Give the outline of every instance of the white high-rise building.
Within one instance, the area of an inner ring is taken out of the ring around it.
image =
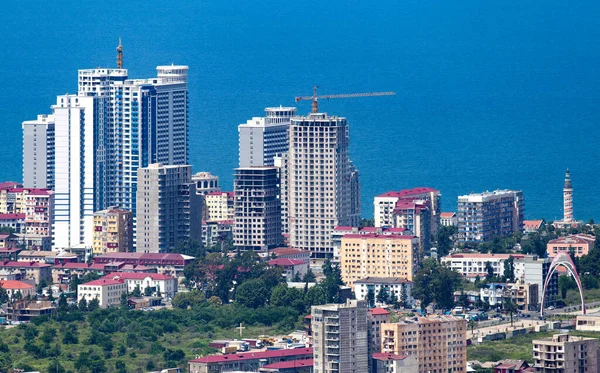
[[[57,96],[57,103],[52,107],[55,123],[54,146],[54,157],[56,165],[54,175],[55,200],[54,217],[54,239],[53,248],[68,248],[81,244],[91,247],[93,240],[92,233],[94,205],[94,133],[98,112],[97,108],[99,101],[93,97],[70,95]]]
[[[289,133],[289,152],[283,174],[288,178],[286,184],[287,195],[285,199],[289,223],[290,246],[311,251],[317,257],[333,257],[333,249],[331,237],[334,228],[340,225],[347,226],[358,226],[360,218],[358,174],[349,157],[349,132],[346,118],[317,113],[304,117],[292,117]]]
[[[288,129],[290,125],[291,119],[296,113],[296,107],[273,107],[265,109],[266,117],[255,117],[245,123],[238,126],[239,138],[239,161],[240,167],[269,166],[274,166],[274,157],[288,151]]]
[[[26,188],[42,188],[54,189],[54,134],[55,124],[53,115],[44,115],[38,115],[37,120],[25,121],[22,123],[23,135],[23,186]]]

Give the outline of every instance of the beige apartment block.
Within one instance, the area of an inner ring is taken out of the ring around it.
[[[600,372],[600,367],[598,363],[599,340],[595,338],[578,337],[567,334],[556,334],[551,337],[540,339],[532,340],[534,365],[536,372],[547,373],[596,373]]]
[[[222,192],[218,191],[205,194],[204,196],[205,204],[207,211],[207,221],[215,221],[234,220],[234,207],[235,201],[234,196],[234,192]]]
[[[414,236],[367,234],[347,234],[342,237],[340,249],[340,259],[342,280],[350,287],[355,281],[369,277],[398,277],[412,281],[418,267],[418,238]]]
[[[466,337],[467,323],[465,319],[452,316],[429,315],[425,317],[408,318],[398,323],[381,324],[382,352],[415,357],[418,362],[418,369],[414,372],[428,373],[466,372],[467,353],[466,346]]]
[[[94,254],[104,254],[112,252],[133,252],[133,215],[131,211],[124,210],[113,207],[104,210],[95,212],[93,218],[94,223],[93,242],[92,250]]]

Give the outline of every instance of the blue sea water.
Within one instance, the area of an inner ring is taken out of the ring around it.
[[[207,170],[220,176],[225,189],[232,187],[232,170],[237,164],[237,125],[261,114],[264,106],[293,105],[296,95],[309,95],[314,84],[320,85],[320,94],[374,91],[396,91],[397,96],[321,101],[322,111],[347,117],[351,127],[351,156],[361,173],[363,216],[372,216],[372,196],[385,191],[427,185],[443,191],[443,210],[456,210],[456,195],[500,188],[516,188],[525,191],[527,217],[553,219],[562,216],[562,185],[565,167],[572,170],[575,218],[600,218],[599,168],[600,118],[600,47],[600,3],[596,0],[565,1],[397,0],[361,1],[356,0],[222,1],[57,1],[14,1],[3,5],[0,15],[0,71],[2,75],[0,94],[0,180],[21,180],[21,122],[49,112],[56,95],[76,92],[77,69],[115,66],[115,48],[119,37],[123,38],[125,66],[133,77],[151,77],[159,64],[186,64],[190,66],[190,159],[195,171]],[[310,103],[302,102],[298,111],[308,113]]]

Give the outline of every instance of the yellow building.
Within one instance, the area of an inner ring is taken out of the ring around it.
[[[95,212],[93,218],[93,255],[104,254],[114,252],[133,252],[133,221],[132,212],[111,207],[110,209]]]
[[[408,318],[398,323],[385,323],[381,325],[382,352],[411,356],[418,360],[418,369],[414,372],[426,373],[466,372],[467,355],[466,340],[467,320],[453,316],[429,315],[426,317]]]
[[[389,234],[346,234],[341,238],[340,253],[340,259],[342,280],[351,287],[355,281],[369,277],[397,277],[412,281],[417,269],[418,261],[418,238],[414,236],[405,236]]]
[[[204,196],[205,201],[205,205],[208,212],[208,219],[206,220],[213,221],[234,220],[234,192],[212,192],[208,193]]]

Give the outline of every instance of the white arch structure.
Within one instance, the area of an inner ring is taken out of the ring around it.
[[[545,299],[547,287],[550,281],[552,276],[555,272],[558,267],[561,266],[565,267],[575,279],[580,294],[582,314],[586,314],[585,302],[583,297],[582,286],[575,266],[570,256],[567,252],[562,251],[557,254],[554,258],[549,268],[548,274],[544,282],[540,315],[544,315],[544,309]]]

